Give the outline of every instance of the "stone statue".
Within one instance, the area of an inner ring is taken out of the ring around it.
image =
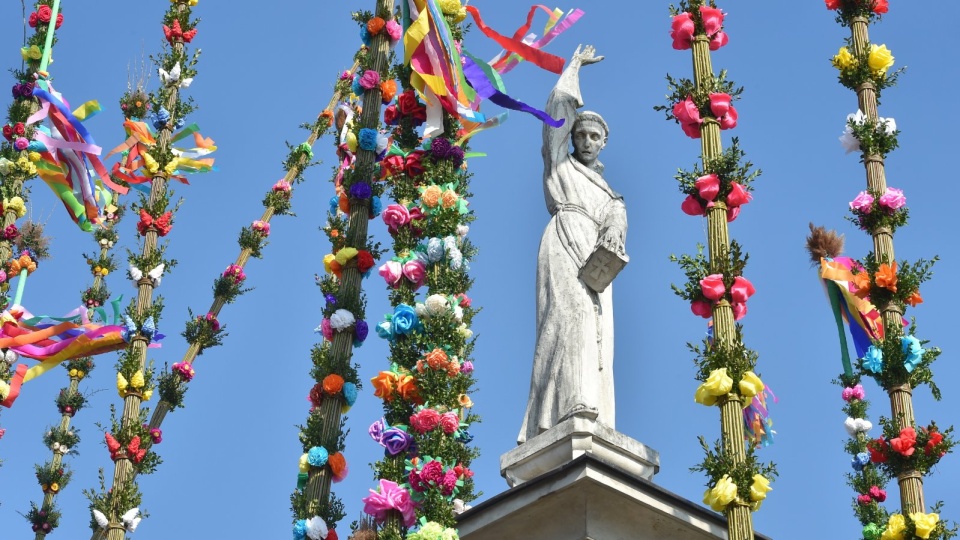
[[[627,223],[623,198],[609,187],[602,175],[603,167],[598,157],[608,138],[610,128],[599,114],[587,111],[576,113],[583,104],[580,93],[579,74],[580,67],[602,61],[590,45],[581,51],[579,47],[549,97],[545,112],[565,122],[559,129],[544,125],[542,154],[544,163],[543,185],[546,204],[551,217],[540,243],[537,274],[537,336],[529,399],[525,417],[518,439],[520,444],[573,416],[583,416],[614,428],[615,412],[613,369],[614,327],[610,281],[627,261],[624,245]],[[575,151],[570,154],[570,138]]]

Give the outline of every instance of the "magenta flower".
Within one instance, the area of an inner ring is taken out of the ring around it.
[[[700,280],[701,290],[704,297],[713,301],[719,301],[723,296],[726,291],[722,274],[711,274]]]
[[[398,287],[401,276],[403,275],[402,270],[402,266],[399,262],[390,260],[384,263],[378,270],[379,275],[383,277],[388,285],[394,288]]]
[[[747,313],[747,308],[746,303],[739,302],[735,302],[731,304],[733,310],[735,322],[741,320]]]
[[[748,203],[752,200],[752,195],[741,185],[735,182],[731,182],[731,190],[727,197],[726,203],[730,207],[738,207]]]
[[[712,308],[710,303],[703,300],[696,300],[691,303],[691,310],[694,314],[699,316],[703,318],[709,319],[712,315]]]
[[[366,90],[369,90],[375,88],[379,85],[380,81],[380,74],[375,70],[365,70],[359,81],[360,86]]]
[[[413,283],[415,290],[422,286],[426,279],[426,268],[424,262],[419,259],[414,259],[403,264],[402,271],[404,276]]]
[[[695,25],[689,12],[683,12],[673,17],[670,34],[673,41],[672,47],[677,50],[685,50],[692,48],[692,42],[695,31]]]
[[[720,184],[719,177],[715,174],[707,174],[709,175],[702,176],[695,181],[695,187],[699,190],[699,194],[701,198],[709,202],[714,201],[719,192]]]
[[[906,197],[901,189],[893,188],[888,187],[878,201],[880,205],[890,212],[895,211],[903,207],[906,203]]]
[[[378,491],[371,490],[368,497],[361,499],[364,503],[364,512],[374,517],[378,523],[384,523],[390,510],[396,510],[401,513],[405,527],[411,527],[416,521],[416,515],[414,505],[409,492],[392,481],[380,479]]]
[[[690,95],[686,99],[675,104],[673,108],[673,114],[679,123],[685,134],[692,138],[700,138],[700,126],[703,122],[699,109]]]
[[[688,195],[681,205],[681,209],[685,214],[693,216],[700,216],[705,215],[706,210],[697,198],[692,195]]]
[[[861,191],[849,204],[851,210],[864,214],[868,214],[872,211],[872,207],[875,199],[872,195],[865,191]]]

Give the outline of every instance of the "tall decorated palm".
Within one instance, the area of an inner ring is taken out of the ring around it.
[[[699,346],[690,346],[697,356],[699,386],[694,399],[703,405],[720,407],[721,439],[712,449],[701,439],[707,458],[697,467],[707,473],[708,479],[704,502],[728,518],[728,537],[733,540],[753,539],[752,514],[766,497],[774,467],[758,463],[754,449],[769,441],[771,435],[765,418],[767,389],[755,372],[757,354],[744,345],[741,326],[737,322],[747,315],[747,301],[756,289],[742,274],[748,258],[736,240],[731,240],[729,226],[751,199],[751,183],[760,173],[752,171],[735,137],[725,151],[722,144],[721,131],[737,127],[738,115],[733,103],[743,91],[726,78],[726,72],[714,73],[710,52],[720,50],[729,40],[723,25],[725,15],[714,1],[689,0],[672,9],[672,27],[673,49],[693,51],[693,80],[668,77],[670,105],[657,107],[678,123],[686,136],[701,141],[702,163],[677,175],[681,192],[687,196],[680,207],[685,214],[706,217],[708,254],[684,255],[677,260],[689,280],[683,287],[674,287],[676,293],[689,302],[694,314],[711,320],[711,336]]]
[[[836,22],[850,29],[850,36],[831,61],[839,73],[839,82],[856,93],[858,110],[848,116],[840,142],[848,153],[859,153],[865,171],[866,187],[849,204],[852,222],[873,238],[873,251],[861,260],[841,256],[842,242],[834,232],[812,227],[808,245],[812,261],[819,264],[820,274],[837,320],[844,371],[839,378],[850,440],[846,443],[854,472],[848,475],[848,482],[857,494],[853,506],[866,540],[898,538],[947,538],[955,535],[940,518],[940,502],[928,510],[923,491],[923,479],[954,445],[951,428],[943,429],[934,422],[917,424],[911,395],[917,386],[928,384],[935,398],[941,397],[930,366],[942,352],[917,336],[915,320],[904,317],[907,308],[922,303],[919,286],[930,277],[934,260],[897,261],[894,252],[894,232],[908,221],[905,191],[887,185],[884,160],[897,148],[899,131],[893,118],[879,117],[878,98],[883,91],[895,85],[900,71],[891,71],[895,59],[886,45],[870,43],[869,26],[890,10],[888,0],[825,0],[827,9],[836,12]],[[871,377],[889,395],[891,418],[879,417],[882,433],[876,439],[867,434],[873,427],[867,416],[866,392],[860,380]],[[883,508],[887,481],[897,479],[900,495],[900,512],[891,512]],[[845,327],[849,329],[857,354],[854,362],[848,353]]]

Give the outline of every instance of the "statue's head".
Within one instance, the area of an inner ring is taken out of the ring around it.
[[[571,135],[574,148],[574,157],[588,167],[595,167],[598,163],[599,154],[606,144],[609,134],[609,127],[600,115],[591,111],[583,111],[578,114],[573,126]]]

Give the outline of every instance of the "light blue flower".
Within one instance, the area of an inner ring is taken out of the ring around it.
[[[357,96],[362,96],[365,90],[360,84],[360,76],[355,76],[352,82],[351,88],[351,92]]]
[[[866,369],[876,374],[881,372],[883,368],[883,356],[882,351],[875,346],[871,345],[866,352],[863,359],[863,364]]]
[[[925,351],[921,345],[920,341],[913,335],[907,335],[902,338],[902,350],[906,356],[904,362],[904,366],[908,373],[911,373],[923,359]]]
[[[327,450],[325,448],[318,446],[313,446],[308,452],[308,463],[314,467],[323,467],[327,463],[329,455]]]
[[[395,309],[392,320],[394,334],[406,335],[418,330],[420,326],[420,322],[414,308],[406,304],[400,304]]]
[[[305,540],[307,531],[306,520],[302,519],[296,521],[293,527],[293,536],[294,540]]]
[[[339,196],[334,196],[330,198],[329,207],[329,213],[332,215],[337,215],[339,207]]]
[[[851,465],[854,470],[858,472],[862,471],[865,466],[870,463],[870,457],[868,453],[862,452],[853,457],[851,461]]]
[[[386,320],[378,324],[376,328],[376,332],[380,338],[390,340],[388,341],[393,341],[395,336],[394,335],[393,326],[391,321]]]
[[[358,394],[358,390],[356,384],[351,382],[347,382],[343,384],[342,390],[343,396],[345,401],[348,406],[353,406],[357,400]]]
[[[440,261],[444,254],[444,247],[442,241],[438,238],[430,238],[427,243],[426,248],[426,253],[427,261],[433,263]]]
[[[365,25],[361,27],[360,35],[362,43],[366,46],[370,48],[372,41],[372,37]]]
[[[382,211],[382,202],[379,196],[374,196],[371,200],[371,218],[379,216]]]
[[[359,130],[358,143],[360,148],[367,151],[375,151],[377,147],[378,131],[371,128],[363,128]]]

